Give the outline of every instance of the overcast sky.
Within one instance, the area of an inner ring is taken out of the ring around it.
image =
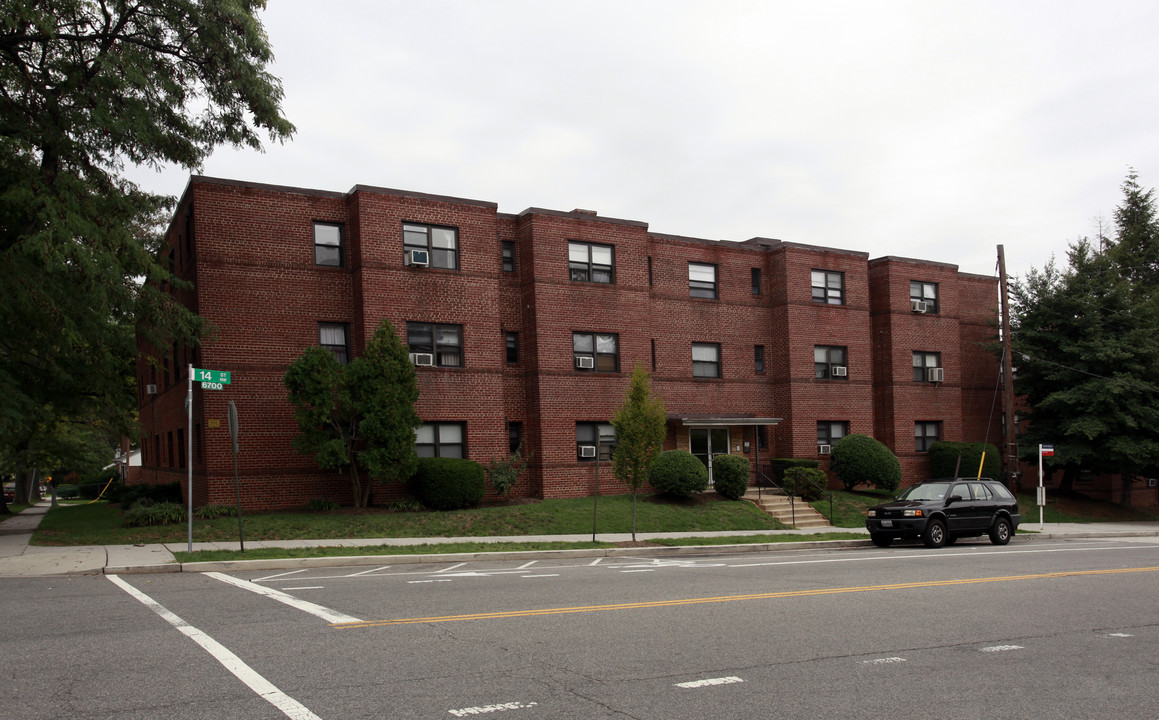
[[[263,16],[285,92],[284,113],[298,128],[293,140],[260,153],[222,148],[200,169],[204,175],[337,191],[365,184],[497,202],[501,211],[588,208],[606,216],[647,222],[654,232],[730,241],[759,237],[953,263],[968,273],[994,274],[997,245],[1004,244],[1011,275],[1042,265],[1078,236],[1094,234],[1098,218],[1111,223],[1128,168],[1135,167],[1145,188],[1159,186],[1159,1],[974,0],[970,2],[857,0],[835,2],[410,0],[271,0]],[[176,195],[184,191],[186,170],[132,173],[147,189]]]

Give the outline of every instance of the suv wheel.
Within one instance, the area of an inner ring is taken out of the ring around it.
[[[1003,517],[997,518],[989,532],[989,536],[992,543],[996,545],[1005,545],[1011,540],[1011,526],[1009,520]]]
[[[875,546],[883,548],[889,547],[892,543],[894,538],[892,536],[878,533],[870,533],[871,540]]]
[[[923,541],[926,546],[932,548],[939,548],[945,545],[947,539],[946,534],[946,528],[943,522],[935,519],[929,522],[923,535]]]

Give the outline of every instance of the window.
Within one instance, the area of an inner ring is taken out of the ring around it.
[[[576,370],[602,372],[618,372],[618,335],[614,334],[574,332],[573,337],[574,366]]]
[[[512,364],[520,362],[519,361],[518,333],[514,332],[507,332],[505,337],[506,345],[506,357],[507,363]]]
[[[428,250],[430,267],[452,269],[458,269],[458,230],[454,228],[405,223],[403,223],[403,246],[404,252],[411,250]]]
[[[690,262],[688,266],[690,293],[691,297],[717,299],[716,265]]]
[[[607,423],[583,422],[576,422],[577,459],[581,461],[596,461],[596,456],[597,436],[598,434],[598,452],[600,461],[607,461],[611,459],[612,449],[615,443],[616,435],[614,427]]]
[[[716,378],[721,377],[720,358],[720,344],[692,343],[693,377]]]
[[[761,295],[761,272],[760,268],[751,268],[751,279],[752,295],[757,296]]]
[[[426,423],[415,429],[415,450],[418,457],[432,457],[465,458],[465,423],[457,422],[441,422],[439,423]]]
[[[941,434],[941,422],[919,421],[915,423],[915,448],[917,452],[927,452],[932,444],[940,440]]]
[[[512,421],[508,423],[509,446],[509,452],[513,454],[521,449],[522,441],[522,422],[516,421]]]
[[[813,302],[838,305],[844,304],[844,290],[843,273],[833,271],[813,270],[811,274],[812,296]]]
[[[342,224],[315,222],[314,227],[315,261],[316,265],[339,267],[343,267],[344,245],[344,228]]]
[[[815,379],[828,380],[847,380],[847,351],[846,347],[830,346],[814,346]]]
[[[510,241],[502,241],[501,246],[502,270],[505,272],[513,272],[515,264],[515,253],[514,242]]]
[[[915,382],[928,382],[929,375],[928,370],[932,368],[937,368],[941,367],[940,353],[934,352],[929,352],[913,351],[913,378]]]
[[[932,313],[938,313],[938,285],[935,283],[916,281],[910,281],[910,292],[911,308],[917,311]]]
[[[462,367],[462,325],[407,322],[407,340],[410,353],[433,354],[435,365],[441,367]]]
[[[754,345],[754,370],[759,373],[765,371],[765,366],[764,353],[765,347],[762,345]]]
[[[570,280],[576,281],[600,283],[614,283],[614,250],[612,246],[578,242],[568,242]]]
[[[347,325],[343,323],[319,323],[319,345],[331,351],[340,364],[348,364],[349,356],[347,333]]]
[[[849,433],[849,423],[845,421],[819,421],[817,424],[817,442],[818,446],[831,446]]]

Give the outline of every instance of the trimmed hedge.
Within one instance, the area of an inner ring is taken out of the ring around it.
[[[471,460],[452,458],[419,458],[418,463],[418,470],[410,480],[411,489],[415,496],[428,508],[439,510],[449,510],[473,507],[479,505],[484,497],[485,487],[485,473],[482,465]]]
[[[713,485],[715,490],[719,495],[732,500],[736,500],[743,496],[747,489],[750,472],[750,462],[745,456],[726,454],[716,456],[713,460]]]
[[[958,476],[973,477],[977,475],[984,450],[986,454],[981,476],[997,479],[1001,477],[1001,461],[998,448],[988,443],[974,443],[943,441],[937,441],[930,446],[928,453],[931,470],[931,478],[945,478]],[[960,453],[961,462],[959,467],[958,459]]]
[[[817,468],[798,466],[787,469],[784,476],[782,486],[788,495],[797,496],[809,503],[820,499],[825,496],[828,486],[828,478],[824,471]]]
[[[899,461],[892,451],[882,443],[869,436],[857,434],[851,434],[842,438],[833,445],[830,457],[830,468],[848,491],[861,484],[870,485],[882,490],[893,491],[899,487],[901,479],[901,470]]]
[[[708,471],[704,464],[687,450],[668,450],[660,453],[653,462],[650,471],[650,485],[659,492],[686,498],[695,493],[704,492],[708,486]]]
[[[768,466],[770,469],[770,478],[772,482],[778,486],[783,485],[785,474],[787,470],[794,467],[798,467],[810,469],[817,469],[819,466],[819,461],[810,459],[801,459],[781,458],[769,460]]]

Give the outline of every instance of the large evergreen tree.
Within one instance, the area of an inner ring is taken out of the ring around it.
[[[1123,185],[1124,199],[1115,212],[1115,239],[1099,238],[1097,244],[1082,238],[1069,246],[1064,270],[1051,261],[1041,270],[1033,269],[1012,287],[1013,320],[1012,337],[1016,365],[1015,392],[1026,399],[1029,423],[1020,443],[1022,459],[1035,461],[1039,443],[1055,445],[1052,467],[1064,469],[1064,487],[1069,488],[1081,470],[1124,474],[1124,497],[1128,499],[1134,475],[1153,471],[1159,460],[1159,316],[1159,229],[1153,191],[1141,191],[1133,170]]]
[[[173,199],[145,193],[121,175],[126,162],[158,168],[167,162],[193,169],[219,144],[258,148],[263,130],[276,140],[288,138],[294,128],[281,114],[281,84],[265,70],[273,57],[257,14],[265,3],[259,0],[0,0],[0,442],[6,455],[22,467],[29,467],[34,436],[66,419],[77,423],[106,422],[117,432],[135,436],[133,387],[134,331],[155,348],[196,342],[202,323],[163,289],[175,285],[167,267],[158,261],[160,230]]]
[[[300,430],[292,445],[299,452],[311,455],[321,468],[348,472],[350,480],[354,506],[363,508],[369,504],[372,480],[401,481],[408,479],[416,469],[415,428],[421,424],[414,406],[418,396],[417,379],[406,349],[389,321],[383,319],[363,355],[342,366],[329,349],[310,347],[290,365],[284,379]],[[364,479],[360,470],[365,470],[369,477]]]

